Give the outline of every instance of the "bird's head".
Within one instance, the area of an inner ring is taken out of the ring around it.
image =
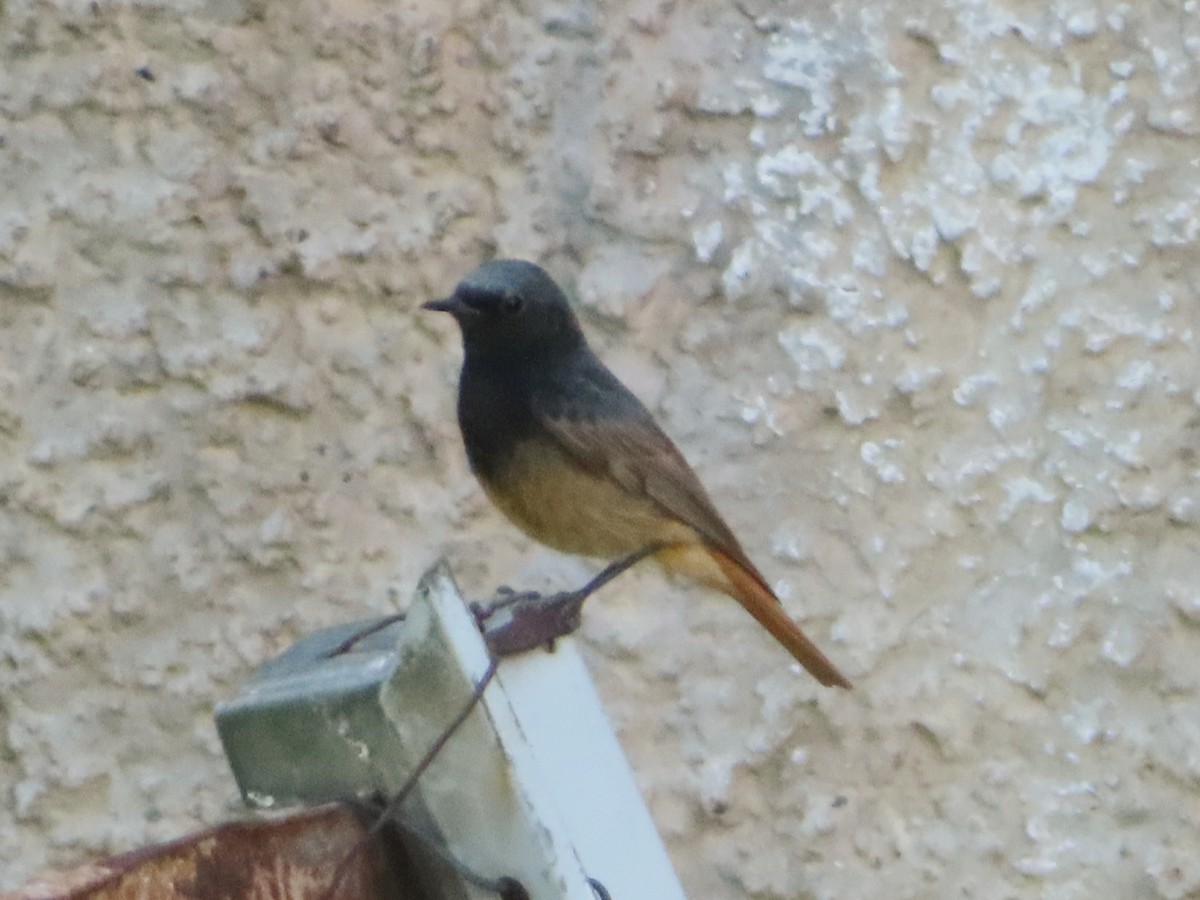
[[[492,357],[535,358],[539,356],[572,349],[583,342],[582,331],[565,295],[545,271],[535,264],[520,260],[495,260],[484,263],[462,280],[449,297],[424,303],[422,309],[446,312],[453,316],[460,326],[466,351]]]

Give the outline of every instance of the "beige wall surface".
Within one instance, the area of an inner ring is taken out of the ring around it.
[[[541,588],[577,583],[593,568],[531,545],[491,509],[466,470],[452,409],[460,347],[451,322],[416,310],[492,254],[538,259],[568,287],[600,352],[662,418],[792,612],[856,683],[853,693],[820,689],[733,603],[637,570],[588,606],[583,637],[592,670],[690,895],[697,898],[1200,897],[1200,4],[1195,0],[952,0],[515,2],[176,0],[0,1],[0,888],[41,868],[174,836],[239,810],[210,713],[253,667],[305,631],[405,604],[423,569],[445,552],[465,589],[480,597],[501,583]]]

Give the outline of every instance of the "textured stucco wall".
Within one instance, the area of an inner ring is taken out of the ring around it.
[[[1200,283],[1200,5],[1194,0],[846,0],[840,3],[700,2],[525,3],[2,0],[0,37],[0,888],[40,867],[173,836],[237,809],[209,711],[250,668],[304,631],[404,603],[423,568],[447,551],[465,589],[573,584],[589,567],[531,546],[489,508],[463,463],[451,406],[459,352],[452,325],[414,311],[490,253],[537,258],[572,288],[601,352],[660,414],[793,612],[858,684],[853,694],[819,689],[733,604],[637,571],[588,608],[584,633],[592,668],[690,894],[696,898],[1200,897]]]

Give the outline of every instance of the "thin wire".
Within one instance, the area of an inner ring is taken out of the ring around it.
[[[398,819],[394,822],[398,828],[421,845],[424,849],[441,860],[472,886],[490,891],[504,898],[513,898],[528,897],[528,891],[515,879],[509,876],[502,876],[496,879],[490,879],[480,875],[457,859],[444,844],[434,836],[410,823]]]
[[[495,893],[504,900],[528,900],[529,892],[519,881],[509,875],[493,879],[482,876],[457,859],[439,839],[425,830],[400,819],[396,819],[393,824],[410,838],[419,843],[424,850],[435,856],[451,868],[468,883],[475,887]],[[597,900],[612,900],[612,896],[602,882],[589,876],[587,880]]]
[[[353,647],[366,638],[379,632],[392,625],[405,620],[407,613],[399,612],[384,617],[352,634],[325,654],[326,659],[342,655],[349,652]]]
[[[468,701],[454,719],[432,744],[404,783],[388,802],[377,819],[340,861],[335,870],[330,885],[321,896],[321,900],[334,900],[338,888],[350,864],[378,834],[411,793],[420,778],[440,753],[453,735],[466,720],[480,701],[484,692],[495,676],[499,663],[498,659],[492,658],[484,674],[474,689]]]
[[[473,711],[496,674],[500,659],[493,655],[486,670],[461,711],[432,744],[399,790],[384,806],[378,817],[339,862],[328,887],[321,895],[321,900],[333,900],[350,864],[395,816],[422,776]],[[516,899],[529,894],[521,884],[507,875],[493,882],[477,875],[453,858],[448,851],[408,825],[401,825],[407,832],[414,835],[457,871],[467,881],[478,887],[496,892],[503,898]],[[610,564],[579,589],[559,596],[565,601],[572,601],[579,606],[592,594],[642,560],[669,546],[664,543],[655,543]],[[404,618],[405,614],[399,613],[385,618],[352,635],[337,645],[327,656],[333,657],[347,652],[361,640]],[[527,595],[517,594],[476,613],[484,622],[497,610],[521,601]],[[589,877],[589,883],[599,900],[611,900],[611,896],[602,883]]]

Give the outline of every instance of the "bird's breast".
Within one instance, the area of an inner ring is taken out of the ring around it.
[[[651,499],[627,491],[611,479],[585,469],[565,453],[549,436],[528,438],[513,445],[500,466],[487,473],[476,472],[489,498],[510,520],[533,539],[565,553],[612,559],[630,554],[654,543],[695,543],[696,532],[664,514]]]
[[[530,439],[539,430],[528,405],[527,393],[514,373],[492,367],[481,367],[468,359],[461,376],[458,406],[458,417],[466,451],[472,470],[482,480],[488,480],[503,469],[519,444]]]
[[[562,552],[610,559],[634,553],[653,543],[696,542],[696,532],[669,516],[647,495],[631,490],[604,472],[591,470],[564,450],[529,407],[534,398],[529,378],[518,369],[482,364],[468,356],[460,382],[459,419],[470,466],[494,504],[528,536]],[[561,370],[558,389],[568,390],[572,370]],[[570,387],[571,396],[587,397],[588,382]]]

